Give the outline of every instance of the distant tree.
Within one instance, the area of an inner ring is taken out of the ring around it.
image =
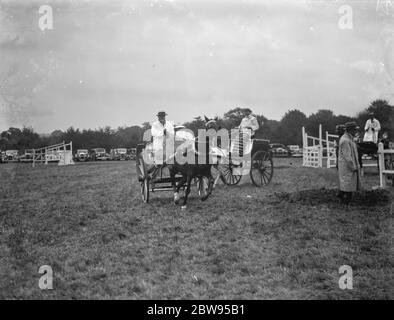
[[[258,131],[256,133],[256,138],[266,139],[271,141],[272,142],[277,142],[281,141],[281,133],[279,129],[280,123],[279,121],[275,120],[269,120],[267,119],[260,127]]]
[[[138,143],[142,140],[142,135],[143,131],[141,127],[137,126],[131,126],[133,127],[129,127],[119,128],[114,135],[115,144],[117,147],[132,148],[136,147]]]
[[[351,117],[342,115],[337,115],[339,116],[335,116],[335,125],[344,124],[348,122],[358,122],[358,121],[355,117]]]
[[[302,112],[296,109],[287,112],[283,117],[280,122],[279,129],[281,133],[280,138],[278,142],[280,142],[287,145],[291,144],[302,145],[302,132],[301,128],[307,125],[308,121],[306,115]]]
[[[330,109],[321,109],[307,118],[304,113],[296,109],[290,110],[278,121],[268,119],[262,115],[256,115],[260,127],[256,132],[256,138],[268,139],[272,142],[277,142],[285,144],[302,144],[301,127],[305,126],[310,135],[317,136],[319,124],[323,125],[323,130],[333,133],[337,124],[343,124],[350,121],[356,121],[362,128],[368,118],[368,113],[372,111],[381,123],[383,132],[388,130],[394,140],[394,107],[385,100],[375,100],[355,117],[336,115]],[[18,128],[12,127],[0,133],[0,150],[17,149],[22,151],[27,148],[46,146],[56,144],[63,141],[68,142],[72,141],[74,150],[81,148],[91,149],[97,147],[101,147],[107,150],[117,147],[131,148],[136,146],[142,139],[143,133],[151,128],[150,122],[144,122],[142,126],[120,127],[113,129],[108,126],[97,129],[76,129],[71,126],[66,131],[56,130],[49,135],[40,136],[30,127]],[[238,126],[245,115],[245,108],[238,107],[227,111],[222,117],[217,117],[219,127],[230,129]],[[183,124],[197,135],[198,129],[205,128],[205,121],[201,115]]]
[[[8,131],[3,131],[0,135],[1,136],[0,145],[1,149],[15,149],[23,151],[28,148],[33,148],[39,146],[40,142],[40,136],[36,133],[34,131],[31,127],[23,127],[22,130],[18,128],[12,127],[7,130]]]
[[[187,122],[183,124],[185,127],[193,131],[196,137],[199,129],[204,129],[205,127],[205,121],[201,118],[203,117],[199,116],[193,119],[193,121]]]
[[[323,128],[324,132],[323,133],[327,131],[333,133],[335,132],[336,122],[336,118],[332,110],[326,109],[321,109],[317,111],[319,112],[313,114],[309,116],[308,121],[306,128],[309,135],[315,136],[317,137],[319,133],[319,124],[321,124]]]
[[[40,142],[40,136],[36,133],[34,132],[33,128],[29,127],[24,127],[21,132],[21,136],[18,142],[18,149],[23,150],[27,148],[35,148],[39,146]]]
[[[268,119],[262,115],[256,115],[257,120],[259,124],[259,128],[255,133],[255,137],[261,139],[268,139],[267,136],[269,134],[270,128],[268,124]]]

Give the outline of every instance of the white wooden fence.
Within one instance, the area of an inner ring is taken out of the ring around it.
[[[33,149],[33,162],[32,166],[35,167],[36,163],[41,163],[48,164],[48,162],[58,162],[58,165],[67,165],[74,164],[72,157],[73,157],[72,152],[72,142],[67,144],[63,141],[62,143],[37,149]]]
[[[382,188],[386,188],[386,176],[391,175],[394,180],[394,149],[384,149],[382,143],[379,143],[378,147],[379,163],[380,186]],[[388,161],[384,161],[388,158],[391,159]]]
[[[326,140],[327,160],[327,168],[329,168],[336,167],[337,163],[337,139],[339,139],[339,135],[329,134],[326,130]]]
[[[303,166],[308,167],[313,167],[317,168],[323,166],[323,148],[322,129],[322,125],[319,125],[319,137],[309,136],[306,132],[305,127],[302,127],[303,145]]]
[[[337,144],[336,139],[340,138],[338,135],[330,134],[326,131],[326,136],[323,140],[323,131],[321,123],[319,126],[319,137],[309,136],[306,131],[304,126],[302,129],[303,143],[303,166],[308,167],[322,168],[324,160],[326,160],[326,167],[329,168],[336,167],[336,160],[337,162],[336,151]],[[323,153],[326,152],[326,155]]]

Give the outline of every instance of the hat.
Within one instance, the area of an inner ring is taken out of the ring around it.
[[[252,110],[249,108],[245,108],[244,111],[247,112],[252,113]]]
[[[163,117],[167,116],[167,113],[163,111],[159,111],[161,112],[158,112],[157,116],[159,117]]]
[[[357,129],[355,130],[359,129],[359,128],[356,123],[357,122],[347,122],[345,125],[346,130],[353,129]]]

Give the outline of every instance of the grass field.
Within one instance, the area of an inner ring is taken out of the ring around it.
[[[300,167],[300,159],[275,159],[274,180],[264,189],[255,188],[246,176],[238,187],[227,187],[220,183],[206,202],[200,202],[193,188],[187,210],[183,211],[172,203],[172,193],[152,193],[150,205],[142,203],[134,162],[87,163],[64,167],[52,165],[33,168],[26,164],[0,164],[0,298],[15,299],[96,299],[299,299],[394,299],[393,265],[394,259],[393,191],[371,191],[372,186],[378,185],[378,175],[372,173],[377,170],[369,167],[363,180],[365,189],[348,208],[340,205],[336,197],[336,169],[309,169]],[[54,290],[39,290],[38,283],[40,276],[38,270],[41,265],[51,265],[54,273]],[[353,269],[353,290],[340,290],[338,284],[340,265],[350,265]]]

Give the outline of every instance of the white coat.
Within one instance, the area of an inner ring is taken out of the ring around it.
[[[371,119],[368,119],[365,126],[365,133],[363,141],[366,142],[372,142],[377,143],[378,141],[378,134],[381,129],[381,127],[380,122],[376,119],[374,118],[371,122]]]
[[[153,139],[153,148],[155,155],[155,160],[158,164],[162,164],[163,154],[164,156],[165,145],[168,141],[173,143],[174,139],[174,127],[172,123],[167,121],[164,126],[158,120],[152,123],[151,132]],[[164,135],[164,130],[166,132]]]
[[[240,128],[251,128],[251,135],[253,136],[256,130],[257,131],[259,129],[259,125],[257,119],[252,115],[250,115],[243,118],[240,124]]]

